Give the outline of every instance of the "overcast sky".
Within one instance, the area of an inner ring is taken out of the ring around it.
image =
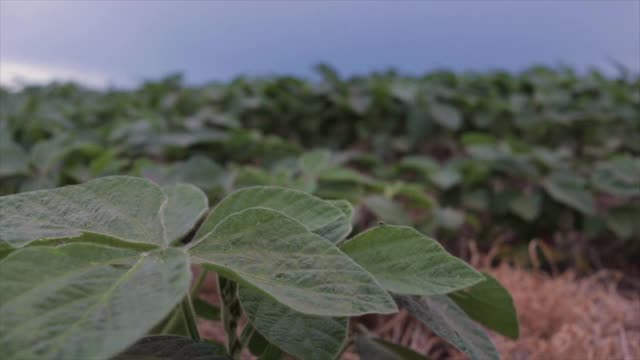
[[[165,1],[22,1],[0,0],[0,76],[5,83],[16,75],[43,81],[56,77],[80,79],[91,84],[133,84],[145,78],[157,78],[171,72],[182,71],[191,83],[229,79],[238,74],[262,75],[273,73],[309,75],[313,64],[323,61],[332,64],[345,75],[393,67],[406,73],[418,73],[441,67],[457,70],[483,70],[496,68],[517,71],[536,63],[552,65],[567,64],[583,70],[593,65],[611,70],[610,59],[614,59],[635,71],[640,71],[640,1],[460,1],[448,2],[426,1],[370,1],[245,2]]]

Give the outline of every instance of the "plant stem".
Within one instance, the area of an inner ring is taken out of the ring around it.
[[[198,297],[199,291],[205,280],[208,272],[207,270],[201,267],[200,269],[200,273],[191,291],[191,297],[196,298],[194,297]]]
[[[188,294],[182,301],[181,306],[186,325],[189,333],[192,339],[196,341],[200,341],[200,337],[196,321],[195,312],[191,302],[191,298]]]
[[[248,343],[255,331],[255,329],[250,322],[247,322],[240,335],[238,343],[239,347],[238,351],[241,351]]]
[[[234,358],[238,358],[243,345],[238,340],[237,332],[238,322],[242,312],[237,296],[237,284],[234,282],[219,275],[218,280],[219,291],[221,303],[221,315],[224,329],[227,336],[227,349],[229,354]]]

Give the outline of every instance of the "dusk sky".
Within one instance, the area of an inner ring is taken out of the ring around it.
[[[137,84],[141,79],[156,78],[177,71],[183,72],[190,83],[201,83],[211,80],[227,80],[239,74],[257,75],[280,74],[310,75],[314,64],[322,62],[332,63],[344,76],[392,67],[402,72],[415,74],[439,68],[480,71],[490,69],[521,70],[534,64],[571,65],[582,71],[593,65],[613,72],[612,59],[636,72],[640,71],[640,1],[462,1],[448,2],[426,1],[387,2],[289,1],[232,2],[108,1],[16,1],[0,0],[0,75],[5,84],[17,76],[36,81],[46,81],[52,78],[76,79],[95,86]]]

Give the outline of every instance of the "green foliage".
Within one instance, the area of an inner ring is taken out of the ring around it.
[[[414,229],[408,227],[384,225],[359,234],[339,247],[343,251],[368,271],[374,275],[384,289],[397,294],[431,295],[442,294],[469,287],[483,280],[482,275],[460,260],[448,254],[436,241],[426,237]]]
[[[364,228],[362,211],[370,211],[379,221],[413,226],[448,243],[463,233],[477,239],[482,250],[493,247],[497,238],[510,237],[514,255],[532,238],[561,239],[568,233],[581,231],[588,241],[559,251],[572,249],[565,257],[578,264],[590,259],[580,254],[604,254],[597,262],[607,262],[606,254],[625,254],[631,260],[639,254],[640,232],[625,220],[614,219],[619,213],[631,218],[640,213],[640,109],[638,105],[640,78],[627,72],[614,79],[595,71],[580,75],[570,69],[531,68],[518,74],[499,72],[456,74],[442,70],[414,78],[390,72],[343,79],[327,65],[318,66],[319,80],[307,81],[290,77],[244,78],[197,87],[185,86],[177,75],[130,90],[89,91],[71,84],[55,84],[44,87],[29,87],[17,92],[0,90],[0,195],[84,182],[107,175],[141,175],[165,186],[188,182],[202,189],[215,202],[237,188],[258,185],[279,185],[331,199],[347,199],[355,206],[354,226]],[[608,225],[585,230],[594,220]],[[583,246],[596,247],[598,251],[588,251]]]
[[[337,244],[349,234],[352,210],[343,200],[327,201],[299,191],[270,186],[240,189],[220,201],[202,224],[198,221],[208,209],[206,198],[199,188],[184,184],[161,186],[140,178],[117,176],[101,178],[82,184],[0,197],[0,243],[7,253],[0,261],[0,341],[5,359],[47,358],[136,359],[179,360],[196,357],[206,359],[237,358],[245,346],[262,358],[280,358],[283,352],[304,359],[336,358],[344,348],[348,334],[348,317],[372,313],[392,313],[398,309],[391,293],[405,294],[397,300],[402,307],[415,295],[430,295],[429,302],[448,298],[439,294],[472,294],[460,297],[465,304],[478,303],[483,307],[468,313],[491,327],[517,335],[516,311],[504,304],[506,293],[493,279],[487,280],[464,262],[451,256],[436,242],[407,227],[380,226]],[[458,308],[431,308],[437,312],[437,322],[425,320],[425,308],[413,313],[439,334],[478,358],[494,358],[495,350],[482,330]],[[190,296],[191,267],[195,263],[218,273],[222,309]],[[229,339],[226,347],[200,340],[195,320],[197,316],[222,320]],[[413,353],[396,345],[371,340],[401,357]],[[238,337],[235,329],[244,311],[249,322]],[[465,330],[442,327],[447,326],[474,326],[469,338]],[[188,332],[192,339],[166,334]],[[483,281],[492,281],[488,288],[479,287]]]
[[[469,288],[450,293],[447,295],[473,319],[485,326],[505,336],[515,339],[519,337],[519,329],[517,316],[515,307],[512,297],[504,287],[493,277],[484,273],[485,280]]]
[[[138,341],[124,352],[115,357],[114,360],[138,360],[142,359],[151,360],[191,360],[195,359],[202,360],[227,360],[230,358],[226,356],[224,346],[208,342],[198,342],[186,337],[172,336],[149,336]]]

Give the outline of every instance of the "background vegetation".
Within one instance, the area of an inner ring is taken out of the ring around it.
[[[182,181],[202,187],[213,201],[242,186],[261,184],[287,185],[329,198],[348,198],[357,208],[356,227],[362,229],[376,221],[392,224],[410,224],[444,242],[449,249],[464,257],[471,241],[483,249],[497,251],[497,258],[525,262],[533,239],[545,263],[555,266],[572,266],[582,272],[603,266],[628,267],[638,263],[640,249],[640,77],[621,70],[619,76],[607,77],[596,71],[581,75],[568,68],[533,67],[519,74],[500,72],[459,74],[440,70],[415,78],[391,72],[375,73],[362,77],[342,78],[328,66],[320,65],[315,80],[290,77],[238,78],[231,82],[184,86],[179,75],[147,83],[134,90],[88,90],[72,84],[27,87],[17,92],[0,90],[0,195],[77,183],[105,175],[128,174],[143,176],[165,185]]]

